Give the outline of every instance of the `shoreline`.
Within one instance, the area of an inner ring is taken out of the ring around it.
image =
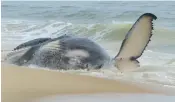
[[[137,86],[132,84],[123,82],[118,80],[113,80],[100,78],[89,76],[76,75],[68,73],[63,73],[55,71],[51,71],[40,69],[34,69],[25,67],[21,67],[13,65],[2,63],[1,68],[2,66],[2,102],[21,102],[29,100],[34,100],[32,99],[44,97],[52,95],[59,95],[80,94],[84,94],[105,93],[146,93],[151,94],[149,93],[157,94],[162,92],[160,92],[151,90],[151,87],[150,89],[142,87]]]

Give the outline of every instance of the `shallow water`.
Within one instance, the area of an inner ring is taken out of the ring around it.
[[[134,82],[147,83],[157,84],[162,86],[174,88],[175,86],[175,21],[175,2],[112,2],[91,2],[93,1],[85,2],[44,2],[22,2],[24,1],[12,2],[13,1],[6,2],[2,1],[2,30],[1,34],[2,38],[2,50],[10,50],[20,43],[36,38],[43,37],[52,37],[52,38],[60,36],[64,34],[69,34],[91,38],[92,39],[99,44],[103,46],[105,50],[107,50],[111,57],[114,57],[117,53],[120,47],[120,45],[125,35],[132,25],[142,13],[149,12],[153,13],[159,18],[154,22],[155,28],[152,39],[142,57],[139,59],[141,66],[137,71],[133,72],[129,72],[121,73],[114,68],[106,68],[99,70],[85,71],[87,70],[78,70],[60,71],[62,72],[71,73],[101,77],[112,79],[119,79],[126,80]],[[36,68],[37,66],[32,65],[28,67]]]

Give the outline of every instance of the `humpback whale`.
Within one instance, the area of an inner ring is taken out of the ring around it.
[[[36,65],[42,67],[46,67],[56,69],[66,69],[64,70],[71,69],[99,69],[106,65],[110,63],[115,65],[114,66],[118,69],[122,71],[128,70],[132,70],[139,67],[139,61],[137,60],[143,53],[145,49],[149,42],[152,35],[153,25],[153,20],[156,20],[157,18],[154,14],[150,13],[143,13],[137,20],[133,25],[126,35],[123,41],[122,42],[120,49],[118,53],[115,57],[111,59],[105,50],[100,46],[91,40],[90,39],[81,37],[65,35],[55,38],[40,38],[29,41],[22,44],[21,44],[15,48],[14,48],[12,52],[8,54],[7,59],[8,62],[21,66],[24,65],[31,65],[29,64]]]

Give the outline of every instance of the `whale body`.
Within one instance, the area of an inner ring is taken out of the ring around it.
[[[111,59],[105,50],[100,46],[98,44],[87,38],[78,37],[74,36],[64,35],[57,38],[40,38],[29,41],[22,44],[21,44],[15,48],[14,48],[13,52],[8,55],[7,58],[8,62],[18,65],[22,66],[23,65],[29,65],[31,64],[36,65],[42,67],[46,67],[56,69],[97,69],[101,68],[106,64],[111,63],[109,62],[114,62],[114,65],[121,71],[134,69],[139,67],[139,61],[137,60],[143,53],[145,49],[149,42],[152,35],[153,25],[153,20],[156,20],[157,18],[154,14],[148,13],[144,13],[146,14],[141,15],[138,19],[133,25],[126,35],[124,40],[123,40],[122,44],[118,53],[115,57]]]

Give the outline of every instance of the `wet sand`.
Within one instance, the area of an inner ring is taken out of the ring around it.
[[[51,71],[40,69],[35,69],[5,64],[1,64],[2,70],[2,102],[23,102],[37,98],[44,97],[52,95],[65,94],[80,94],[101,93],[115,92],[120,93],[158,93],[135,85],[132,85],[128,83],[114,80],[110,80],[106,79],[93,77],[89,76],[84,76],[65,73],[63,73],[55,71]]]

